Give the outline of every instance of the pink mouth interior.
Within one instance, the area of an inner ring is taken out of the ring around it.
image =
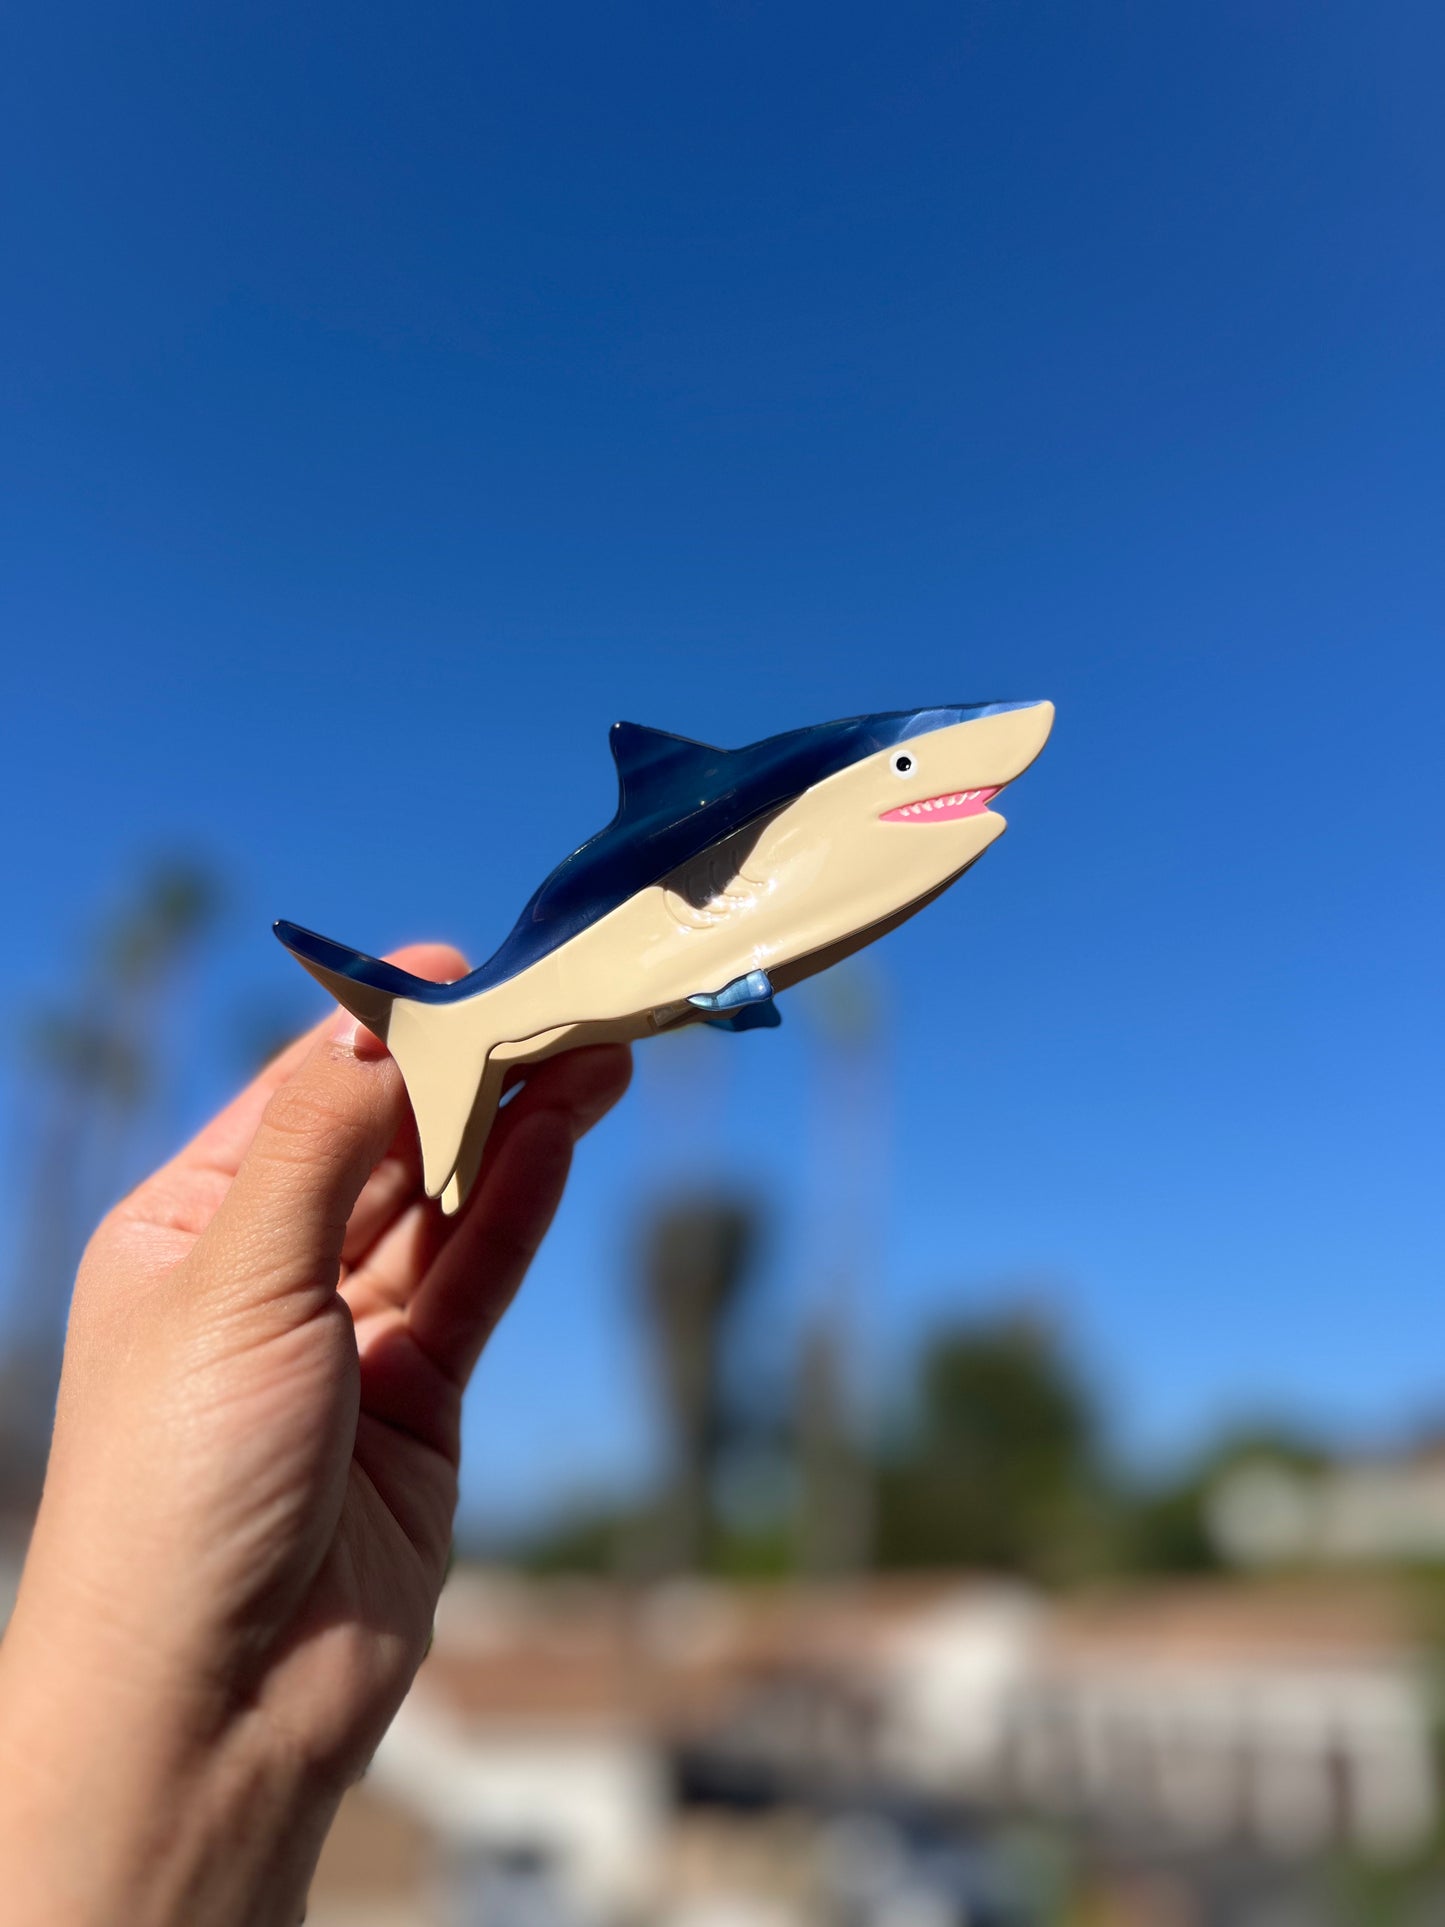
[[[880,820],[884,822],[940,822],[976,815],[983,812],[1002,786],[950,793],[893,809],[884,813]]]

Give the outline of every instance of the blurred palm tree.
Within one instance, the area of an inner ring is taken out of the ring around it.
[[[873,1551],[874,1514],[866,1388],[859,1362],[867,1286],[876,1283],[883,1266],[882,1230],[890,1158],[892,1069],[885,983],[873,967],[856,958],[810,981],[798,997],[810,1031],[812,1079],[810,1128],[813,1202],[808,1243],[811,1294],[798,1363],[796,1398],[799,1487],[796,1554],[804,1572],[835,1577],[866,1569]]]
[[[43,1473],[71,1283],[89,1229],[132,1177],[128,1161],[138,1126],[163,1089],[167,1022],[179,976],[216,918],[222,897],[212,868],[190,859],[156,862],[141,877],[135,889],[101,925],[79,981],[68,998],[39,1009],[23,1029],[26,1181],[20,1192],[26,1206],[16,1246],[15,1314],[0,1368],[0,1506],[12,1513],[32,1510]]]
[[[920,1356],[913,1405],[902,1431],[883,1454],[877,1473],[879,1563],[906,1568],[961,1566],[1023,1574],[1046,1582],[1078,1578],[1107,1564],[1114,1513],[1100,1414],[1086,1379],[1048,1319],[1019,1310],[932,1333]]]
[[[731,1441],[733,1417],[725,1383],[726,1339],[759,1245],[760,1217],[748,1199],[721,1192],[698,1192],[677,1197],[657,1209],[644,1235],[641,1278],[643,1310],[654,1350],[670,1444],[670,1470],[647,1565],[665,1571],[693,1571],[705,1564],[714,1538],[716,1486],[720,1463]]]

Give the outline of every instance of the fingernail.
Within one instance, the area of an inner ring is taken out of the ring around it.
[[[348,1049],[361,1061],[374,1061],[388,1054],[385,1043],[343,1007],[338,1013],[337,1021],[332,1032],[332,1040],[339,1048]]]

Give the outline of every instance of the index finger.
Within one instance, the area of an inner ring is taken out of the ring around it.
[[[318,1041],[336,1021],[335,1009],[283,1051],[179,1152],[168,1168],[182,1171],[199,1169],[233,1179],[253,1138],[270,1098],[292,1078]],[[394,951],[385,960],[431,981],[448,982],[465,974],[468,964],[460,951],[445,944],[417,944]]]
[[[111,1222],[145,1238],[155,1258],[165,1263],[179,1259],[210,1223],[236,1177],[271,1099],[296,1076],[322,1038],[337,1024],[336,1009],[285,1049],[179,1152],[118,1205]],[[391,960],[419,975],[442,981],[465,974],[466,960],[452,946],[430,944],[407,947],[392,954]]]

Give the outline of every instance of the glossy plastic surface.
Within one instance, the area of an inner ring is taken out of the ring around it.
[[[450,985],[433,984],[286,921],[275,925],[277,936],[296,956],[395,996],[404,995],[426,1003],[454,1003],[516,975],[645,888],[779,804],[854,763],[912,738],[971,719],[1031,705],[983,704],[926,710],[889,712],[807,727],[731,751],[628,722],[615,723],[608,736],[619,779],[619,808],[609,824],[560,863],[536,890],[497,952],[468,976]]]
[[[704,1022],[741,1031],[779,1022],[772,996],[887,933],[957,880],[1006,826],[987,805],[1039,754],[1053,722],[1052,705],[1040,702],[898,712],[815,726],[731,753],[628,724],[613,729],[621,802],[612,824],[558,867],[537,891],[505,943],[488,963],[453,985],[436,986],[285,923],[276,932],[317,980],[387,1042],[403,1072],[419,1126],[426,1189],[456,1210],[475,1177],[507,1068],[588,1043],[632,1040],[686,1023]]]

